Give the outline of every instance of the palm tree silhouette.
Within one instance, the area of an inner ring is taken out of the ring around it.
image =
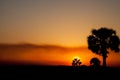
[[[100,65],[100,60],[99,59],[95,57],[96,58],[92,58],[90,61],[90,65],[95,67],[99,67]]]
[[[80,66],[81,62],[80,63],[80,59],[75,58],[72,62],[72,66]]]
[[[116,31],[112,29],[102,28],[98,29],[99,30],[93,29],[92,31],[92,35],[88,36],[88,47],[92,52],[102,56],[103,58],[103,66],[106,67],[106,62],[107,54],[109,53],[108,50],[109,49],[114,50],[112,51],[119,52],[120,51],[119,47],[120,43],[120,39],[119,38],[116,34]]]

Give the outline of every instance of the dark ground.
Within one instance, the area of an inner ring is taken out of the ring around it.
[[[96,68],[92,67],[81,66],[81,67],[64,66],[44,66],[28,65],[0,65],[0,80],[54,80],[52,79],[57,80],[77,80],[75,79],[80,80],[120,80],[120,68],[114,68],[108,67],[105,69],[101,67]]]

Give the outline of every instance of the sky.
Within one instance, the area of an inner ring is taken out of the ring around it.
[[[87,46],[87,42],[86,38],[90,33],[93,28],[97,29],[101,27],[106,27],[114,29],[117,31],[118,35],[120,35],[120,22],[119,24],[120,18],[120,0],[0,0],[0,37],[2,37],[0,40],[1,43],[23,43],[25,42],[37,44],[51,44],[65,46],[70,47]]]
[[[0,43],[18,44],[19,43],[30,43],[40,45],[54,45],[66,47],[86,47],[87,50],[87,37],[91,34],[91,30],[94,29],[98,29],[102,27],[112,28],[112,29],[116,30],[118,36],[120,37],[120,0],[0,0]],[[73,58],[76,55],[71,54]],[[90,53],[89,50],[88,53]],[[54,56],[54,54],[51,55]]]

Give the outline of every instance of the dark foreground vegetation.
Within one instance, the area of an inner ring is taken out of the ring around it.
[[[82,67],[74,66],[44,66],[28,65],[0,65],[0,80],[14,80],[12,79],[17,80],[54,80],[52,79],[57,80],[77,80],[75,79],[80,80],[120,80],[120,74],[119,76],[120,68],[115,68],[109,67],[105,68],[99,67],[92,67],[80,66]]]

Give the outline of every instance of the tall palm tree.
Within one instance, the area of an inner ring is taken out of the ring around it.
[[[108,49],[110,49],[116,52],[119,52],[120,51],[119,47],[120,49],[119,44],[120,46],[120,40],[118,36],[116,35],[116,31],[112,29],[102,28],[98,29],[99,30],[94,29],[93,28],[92,33],[89,37],[88,35],[88,47],[92,52],[102,56],[103,58],[103,66],[106,67],[106,62],[107,54],[109,53]]]

